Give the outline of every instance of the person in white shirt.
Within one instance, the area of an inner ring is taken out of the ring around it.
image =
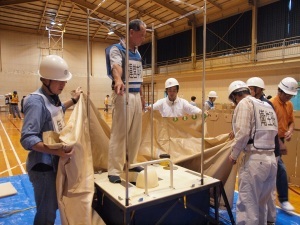
[[[166,80],[165,85],[167,96],[166,98],[160,99],[155,103],[153,105],[153,110],[157,110],[161,113],[162,117],[181,117],[181,116],[197,114],[202,113],[201,109],[197,107],[192,105],[186,100],[178,97],[179,85],[178,81],[174,78],[170,78]],[[148,106],[148,110],[151,110],[151,106],[152,105]]]
[[[214,109],[214,105],[215,107],[214,103],[217,97],[218,97],[216,92],[214,91],[210,91],[208,95],[208,98],[210,98],[206,101],[204,107],[206,112],[207,111],[211,109]]]

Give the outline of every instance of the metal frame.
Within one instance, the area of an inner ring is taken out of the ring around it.
[[[129,22],[129,0],[126,0],[126,24],[116,23],[117,22],[106,21],[101,19],[93,18],[91,15],[98,7],[90,12],[90,10],[87,10],[87,27],[88,25],[87,32],[87,56],[88,54],[87,64],[88,68],[87,69],[87,80],[88,94],[87,92],[88,99],[87,104],[89,104],[90,86],[89,80],[90,72],[90,50],[89,27],[89,20],[93,20],[101,22],[107,24],[114,24],[128,27],[125,25],[130,23]],[[202,11],[201,9],[195,6],[189,5],[196,8],[192,11],[175,19],[173,19],[167,22],[162,24],[155,27],[152,26],[152,29],[148,29],[146,30],[152,32],[152,44],[153,42],[155,29],[164,26],[177,20],[179,20],[193,14],[198,13]],[[130,166],[128,162],[128,134],[126,131],[126,160],[125,164],[126,178],[126,205],[130,204],[129,203],[128,190],[128,170]],[[126,50],[127,48],[126,55],[125,72],[126,80],[128,80],[128,53],[129,45],[128,41],[126,41]],[[127,88],[128,83],[126,83],[126,102],[125,100],[126,113],[125,118],[127,118],[128,111],[127,107],[128,103],[127,98],[128,100],[128,86]],[[203,183],[203,175],[202,170],[203,166],[203,162],[202,160],[201,171],[201,175],[202,185]],[[129,39],[129,33],[127,27],[126,29],[126,40],[130,40]],[[152,129],[151,139],[153,139],[153,124],[151,124],[151,131]],[[151,84],[152,86],[152,90],[153,88],[153,78]],[[153,153],[153,142],[151,147]],[[203,156],[204,147],[203,145],[202,154]],[[127,119],[126,122],[126,128],[125,128],[127,131]],[[152,52],[154,52],[153,48],[153,44],[152,47]],[[201,133],[203,133],[203,137],[201,138],[204,138],[204,132]],[[152,65],[154,65],[154,63],[152,60]],[[203,118],[203,125],[204,123],[204,116]],[[152,78],[154,74],[152,72]],[[89,112],[88,114],[88,119],[89,117]],[[153,119],[153,115],[152,113],[152,117]],[[152,93],[153,95],[153,90]]]
[[[203,12],[204,14],[203,38],[203,65],[202,88],[202,108],[204,108],[205,98],[205,64],[206,42],[206,0],[205,0],[203,8],[201,9],[195,6],[190,5],[196,9],[184,15],[180,16],[165,23],[157,26],[156,27],[152,26],[152,29],[148,29],[146,30],[152,32],[152,42],[153,44],[154,38],[154,33],[157,28],[164,26],[177,20],[179,20],[188,16],[196,13]],[[87,38],[88,46],[87,52],[88,56],[87,65],[88,66],[87,73],[88,74],[87,78],[88,94],[88,100],[89,100],[90,88],[89,80],[90,72],[90,56],[89,23],[89,19],[101,22],[107,24],[115,24],[119,25],[124,26],[129,23],[129,0],[126,0],[127,13],[126,14],[126,24],[117,23],[115,22],[107,21],[91,17],[91,14],[89,10],[87,12],[87,23],[88,27]],[[128,184],[128,170],[130,166],[128,163],[128,149],[126,144],[126,159],[125,165],[126,175],[126,183]],[[203,157],[201,157],[201,184],[204,185],[203,172]],[[127,81],[128,79],[128,49],[126,52],[126,70],[125,72],[126,76]],[[206,114],[202,113],[202,138],[204,141],[204,127],[205,115]],[[128,89],[127,87],[128,83],[126,83],[126,96],[125,107],[127,107],[128,102],[127,103],[128,95]],[[128,205],[128,185],[126,187],[126,205]],[[153,79],[154,71],[152,69],[152,79],[151,83],[152,87],[152,95],[153,93]],[[153,129],[153,124],[151,124],[151,138],[153,139]],[[129,36],[128,29],[126,29],[126,39],[129,40]],[[202,146],[201,152],[203,156],[204,150],[204,145]],[[153,153],[153,141],[152,139],[151,146],[151,150]],[[126,143],[128,142],[128,135],[126,132]],[[126,49],[130,48],[128,47],[128,41],[126,43]],[[152,61],[152,68],[154,69],[154,65],[154,61]],[[154,48],[152,44],[152,53],[154,52]],[[127,108],[126,109],[126,117],[127,115]],[[94,12],[95,10],[91,11]],[[127,129],[127,122],[126,127]],[[153,113],[152,116],[153,119]]]
[[[49,29],[46,25],[46,29],[48,32],[48,45],[49,55],[52,54],[51,51],[60,51],[61,53],[62,58],[63,56],[63,51],[64,45],[63,38],[65,30],[61,30],[50,28]]]
[[[195,7],[195,10],[179,17],[177,19],[173,19],[163,24],[159,25],[155,27],[152,24],[152,29],[148,29],[146,30],[152,32],[152,55],[155,51],[154,46],[154,35],[155,29],[163,26],[175,21],[196,13],[203,12],[204,17],[203,34],[203,61],[202,84],[202,107],[204,110],[205,96],[205,75],[206,47],[206,10],[207,0],[204,0],[204,5],[202,9]],[[107,24],[116,24],[126,26],[126,40],[129,40],[129,33],[127,28],[127,24],[129,24],[129,0],[126,0],[126,10],[127,8],[126,17],[126,24],[119,24],[119,23],[102,20],[91,17],[91,15],[102,3],[104,0],[90,13],[90,10],[87,10],[87,55],[88,53],[87,62],[87,85],[88,89],[87,98],[88,96],[87,103],[89,107],[90,83],[89,85],[90,67],[90,50],[89,27],[89,20],[95,20]],[[232,224],[235,224],[232,214],[221,180],[217,185],[214,186],[214,207],[216,212],[215,217],[215,221],[219,222],[218,203],[218,199],[216,188],[219,187],[222,195],[225,201],[226,207],[231,219]],[[140,164],[129,165],[128,160],[128,133],[126,132],[126,160],[125,164],[126,178],[126,189],[125,197],[126,195],[125,204],[127,206],[129,206],[129,198],[128,189],[129,179],[128,170],[132,167]],[[125,65],[126,71],[125,70],[126,80],[128,80],[128,60],[129,62],[128,55],[129,43],[130,42],[126,41],[126,61]],[[124,107],[126,107],[126,113],[125,118],[127,118],[128,110],[127,106],[128,104],[128,83],[126,83],[126,99]],[[201,185],[204,185],[203,162],[204,159],[201,156],[201,181],[200,179]],[[154,92],[154,85],[153,81],[154,71],[154,60],[152,60],[152,78],[151,82],[152,90],[152,95]],[[153,156],[153,123],[151,123],[151,153]],[[204,129],[205,115],[203,111],[202,116],[202,140],[204,140]],[[204,146],[202,143],[201,154],[203,156],[204,154]],[[143,163],[141,164],[146,165],[146,174],[147,172],[147,166],[149,162]],[[150,115],[153,121],[153,109]],[[126,213],[124,213],[125,216],[124,221],[126,224]],[[90,122],[90,116],[88,111],[88,118]],[[173,173],[171,172],[170,176],[173,177]],[[126,121],[126,129],[127,131],[127,119]],[[154,99],[154,96],[151,98]],[[147,188],[146,189],[147,194]]]

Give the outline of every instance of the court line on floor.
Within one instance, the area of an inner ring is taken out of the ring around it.
[[[4,147],[1,136],[0,135],[0,140],[1,150],[3,153],[4,158],[6,166],[6,168],[8,168],[10,169],[3,172],[0,173],[1,174],[5,172],[8,172],[10,177],[11,176],[13,175],[11,169],[10,170],[11,167],[9,161],[7,157],[6,150],[5,151]]]
[[[1,175],[7,172],[11,171],[16,168],[20,166],[19,165],[15,165],[17,166],[11,167],[8,169],[4,171],[1,171],[0,174]],[[22,165],[26,164],[24,163],[26,162],[22,163]]]
[[[5,129],[3,124],[1,120],[0,121],[1,125],[10,145],[15,156],[19,166],[20,166],[21,170],[22,170],[23,174],[26,174],[26,172],[22,163],[21,162],[19,157],[18,154],[17,154],[15,149],[7,132],[6,133],[6,129]]]

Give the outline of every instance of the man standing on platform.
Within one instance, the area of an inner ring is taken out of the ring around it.
[[[145,101],[142,94],[142,84],[143,80],[142,73],[142,64],[141,57],[138,51],[137,47],[141,45],[145,38],[146,34],[146,26],[144,22],[138,19],[136,19],[131,21],[127,27],[129,34],[129,46],[128,53],[129,57],[128,62],[128,82],[126,79],[126,50],[125,40],[121,40],[120,44],[114,44],[106,49],[106,58],[108,75],[112,80],[112,87],[114,91],[111,97],[112,107],[112,120],[111,135],[109,144],[108,161],[108,178],[111,183],[120,183],[121,181],[120,176],[124,168],[126,148],[127,146],[129,151],[128,160],[130,164],[134,163],[136,159],[140,145],[142,129],[142,111],[145,105]],[[135,167],[129,171],[139,172],[144,169],[141,167]],[[126,81],[128,84],[128,99],[126,99],[125,90]],[[128,144],[126,147],[126,131],[128,134]],[[126,108],[128,109],[127,118],[126,117]]]

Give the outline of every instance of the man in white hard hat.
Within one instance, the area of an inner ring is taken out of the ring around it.
[[[56,176],[59,157],[68,158],[73,155],[73,150],[66,152],[64,148],[54,149],[50,149],[44,144],[42,134],[47,131],[55,131],[59,133],[64,126],[64,113],[67,108],[77,103],[81,92],[81,88],[77,88],[73,97],[62,103],[59,97],[65,86],[68,80],[72,79],[72,75],[69,71],[67,63],[60,56],[54,55],[48,55],[41,62],[39,70],[40,80],[43,86],[26,97],[24,101],[24,123],[22,129],[20,142],[24,148],[29,151],[26,166],[29,178],[33,186],[36,205],[36,212],[33,225],[50,224],[55,224],[56,212],[58,205],[56,191]]]
[[[206,102],[205,100],[205,106],[204,104],[205,111],[207,111],[211,109],[214,109],[214,105],[215,107],[214,103],[217,97],[218,97],[216,92],[214,91],[210,91],[208,95],[208,99],[209,98]]]
[[[265,98],[264,94],[265,86],[264,81],[259,77],[253,77],[248,79],[246,83],[250,90],[251,96],[266,102],[271,105],[274,109],[273,105],[269,100]],[[275,203],[276,195],[276,185],[274,185],[274,188],[272,192],[272,196],[269,200],[267,204],[267,210],[268,208],[267,217],[267,223],[268,225],[275,224],[276,220],[276,201]],[[277,159],[280,154],[280,151],[278,135],[276,135],[275,140],[275,149],[274,151],[276,159]]]
[[[232,145],[232,150],[229,159],[230,163],[235,164],[241,152],[244,152],[238,176],[239,182],[239,194],[237,203],[236,224],[267,224],[267,203],[271,197],[271,193],[274,188],[276,180],[277,163],[274,153],[275,144],[274,139],[278,131],[278,125],[275,111],[269,104],[251,96],[247,84],[242,81],[234,81],[228,87],[229,98],[236,106],[233,116],[232,123],[234,135],[234,139]]]
[[[179,117],[187,115],[191,115],[195,114],[202,113],[202,110],[199,108],[190,104],[187,100],[180,98],[177,96],[179,89],[179,85],[178,81],[174,78],[168,78],[165,83],[165,87],[167,95],[167,97],[158,100],[158,101],[153,104],[153,110],[157,110],[161,113],[162,117]],[[151,106],[148,106],[148,109],[151,110]]]
[[[129,149],[128,161],[130,164],[135,163],[141,141],[142,125],[142,111],[145,105],[145,101],[143,95],[142,84],[143,80],[142,73],[142,63],[140,54],[138,51],[137,47],[141,45],[145,38],[146,34],[146,24],[142,21],[138,19],[130,21],[128,28],[129,36],[129,47],[128,51],[129,57],[128,62],[129,72],[128,81],[125,80],[126,46],[123,40],[118,44],[114,44],[106,49],[107,69],[108,75],[112,80],[112,84],[113,92],[111,97],[112,107],[112,119],[111,134],[109,143],[108,164],[108,178],[111,183],[120,183],[121,179],[120,176],[124,169],[126,148],[126,131],[128,134],[128,151]],[[129,170],[133,172],[140,172],[144,169],[141,167],[136,167]],[[125,88],[125,83],[128,82],[128,98],[126,101]],[[127,119],[126,116],[126,106],[128,108]],[[128,130],[126,130],[126,121]]]
[[[291,101],[290,101],[293,96],[297,95],[298,87],[298,83],[293,77],[287,77],[280,81],[278,88],[278,92],[276,96],[270,99],[274,106],[277,115],[279,127],[278,131],[278,135],[282,142],[290,141],[292,137],[294,129],[294,122],[293,105]],[[287,212],[294,212],[294,207],[290,204],[288,196],[288,182],[286,170],[285,166],[282,160],[281,156],[279,156],[278,163],[277,180],[276,182],[278,198],[281,204],[282,209]]]

